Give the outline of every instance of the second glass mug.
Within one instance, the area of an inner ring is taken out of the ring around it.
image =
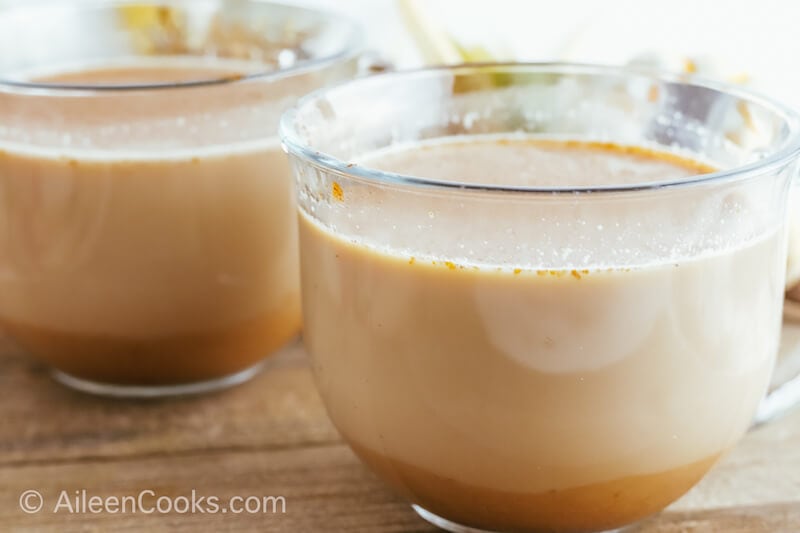
[[[430,522],[452,532],[595,532],[625,526],[662,509],[692,487],[746,431],[769,383],[779,343],[786,256],[785,212],[790,182],[798,170],[800,123],[797,114],[780,104],[736,88],[629,69],[557,64],[465,65],[394,73],[359,80],[307,96],[282,118],[281,135],[297,178],[305,341],[323,400],[336,427],[364,462]],[[493,172],[499,160],[443,160],[422,177],[373,168],[365,157],[424,142],[428,150],[442,140],[482,138],[564,139],[660,149],[712,165],[719,171],[667,182],[533,185]],[[458,180],[459,165],[482,165],[486,180]]]
[[[205,391],[240,382],[251,376],[263,358],[297,336],[301,326],[295,207],[288,166],[276,135],[279,115],[303,93],[355,76],[362,51],[362,33],[351,21],[328,13],[252,0],[165,0],[161,2],[114,1],[81,6],[66,2],[7,7],[0,12],[0,251],[0,328],[30,353],[50,365],[61,382],[88,392],[127,396],[151,396]]]

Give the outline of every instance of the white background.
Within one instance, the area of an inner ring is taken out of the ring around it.
[[[524,60],[568,60],[589,62],[622,63],[644,54],[657,54],[665,66],[681,67],[684,56],[698,59],[702,74],[723,78],[745,73],[750,76],[752,86],[800,107],[800,1],[794,0],[418,0],[420,4],[436,24],[467,46],[482,45],[501,58]],[[299,0],[292,3],[323,7],[348,13],[365,25],[372,46],[401,66],[414,66],[422,61],[405,29],[395,0]]]
[[[702,74],[725,79],[742,73],[749,75],[751,86],[800,107],[800,0],[416,0],[434,24],[466,46],[484,46],[499,59],[534,60],[567,60],[588,62],[623,63],[645,54],[661,57],[662,66],[681,68],[685,57],[698,59]],[[422,59],[406,29],[395,0],[281,0],[287,2],[345,12],[365,25],[371,47],[400,67],[418,66]],[[0,0],[0,5],[18,2],[30,3],[38,0]],[[94,1],[99,0],[61,0],[65,2]]]

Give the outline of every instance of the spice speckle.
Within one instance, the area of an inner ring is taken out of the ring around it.
[[[338,182],[334,181],[332,184],[332,194],[334,198],[339,201],[344,201],[344,194],[343,190],[341,186]]]

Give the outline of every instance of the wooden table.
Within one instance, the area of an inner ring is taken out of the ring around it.
[[[272,359],[265,371],[250,382],[230,390],[196,398],[149,401],[125,401],[101,399],[73,392],[52,382],[44,368],[16,351],[7,340],[0,343],[0,531],[234,531],[317,532],[358,531],[381,533],[435,531],[386,489],[361,465],[336,434],[317,395],[302,349],[295,345]],[[689,494],[660,515],[635,530],[643,533],[716,532],[725,533],[800,532],[800,410],[754,431]],[[150,489],[143,500],[149,510],[157,496],[210,496],[226,501],[235,496],[284,496],[287,512],[194,514],[70,513],[64,504],[55,515],[52,511],[62,490],[74,500],[76,491],[85,490],[87,496],[133,496]],[[36,489],[45,501],[43,510],[29,515],[20,509],[20,493]],[[800,328],[787,329],[787,350],[800,346]]]

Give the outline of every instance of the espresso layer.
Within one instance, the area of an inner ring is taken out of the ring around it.
[[[111,335],[92,335],[45,329],[0,320],[0,329],[8,333],[26,350],[59,370],[72,376],[95,382],[140,386],[180,384],[209,380],[236,373],[252,366],[267,355],[284,345],[296,336],[302,325],[298,299],[292,299],[282,311],[271,313],[227,327],[197,332],[153,337],[127,338]]]
[[[350,441],[352,448],[362,460],[403,497],[431,512],[461,525],[492,531],[523,533],[589,533],[614,529],[640,520],[659,511],[682,495],[698,482],[719,458],[718,454],[678,467],[654,473],[634,475],[587,485],[530,493],[495,490],[475,484],[470,484],[397,460]],[[519,473],[535,479],[536,471]]]

